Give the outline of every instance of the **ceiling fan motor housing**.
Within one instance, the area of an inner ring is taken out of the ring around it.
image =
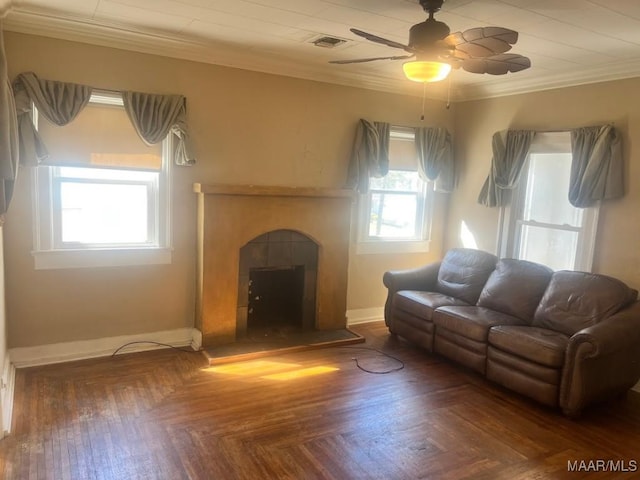
[[[445,78],[451,68],[462,68],[470,73],[501,75],[511,72],[518,72],[531,66],[530,59],[518,54],[506,53],[517,40],[519,35],[516,31],[500,27],[478,27],[450,34],[450,29],[445,23],[435,20],[434,14],[439,11],[445,0],[417,0],[428,15],[427,21],[411,26],[408,45],[391,40],[354,28],[349,29],[352,33],[372,42],[403,50],[409,54],[350,60],[332,61],[332,63],[360,63],[381,60],[392,60],[409,59],[415,57],[416,61],[404,62],[403,67],[407,78],[420,82],[435,81]],[[438,72],[427,70],[437,68]]]
[[[450,34],[450,28],[445,23],[437,21],[433,19],[429,19],[424,22],[412,26],[409,35],[409,46],[417,51],[434,46],[438,41],[442,40]]]

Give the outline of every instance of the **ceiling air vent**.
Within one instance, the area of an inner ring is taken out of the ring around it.
[[[323,35],[311,40],[311,43],[319,47],[328,48],[333,48],[342,44],[346,43],[346,40],[331,36]]]

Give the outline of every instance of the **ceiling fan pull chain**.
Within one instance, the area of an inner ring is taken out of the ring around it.
[[[447,100],[446,109],[449,110],[450,108],[451,91],[452,79],[453,74],[450,74],[448,78],[448,85]]]
[[[422,106],[422,110],[421,121],[424,121],[425,115],[425,106],[426,88],[427,82],[423,82],[423,87]]]

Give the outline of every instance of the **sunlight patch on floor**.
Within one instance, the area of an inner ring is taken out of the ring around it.
[[[332,372],[340,369],[336,367],[322,366],[316,366],[318,367],[313,367],[294,370],[286,372],[277,373],[264,376],[260,378],[275,380],[293,380],[299,378],[313,376],[317,375]]]
[[[247,377],[257,377],[270,380],[290,380],[327,373],[339,370],[339,368],[331,366],[322,366],[310,367],[304,368],[301,364],[281,362],[266,360],[255,360],[253,361],[241,362],[209,367],[203,369],[203,371],[218,374],[223,374]]]

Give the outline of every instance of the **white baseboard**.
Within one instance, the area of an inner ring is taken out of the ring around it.
[[[15,367],[10,361],[9,353],[7,352],[4,364],[4,370],[2,373],[0,388],[0,399],[1,411],[0,426],[0,438],[2,438],[10,432],[11,427],[13,406],[15,383]]]
[[[202,332],[199,330],[193,327],[192,332],[192,336],[191,347],[195,350],[200,350],[202,347]]]
[[[375,321],[379,321],[384,319],[384,307],[375,307],[373,308],[369,308],[348,310],[346,313],[347,319],[347,325],[353,325],[361,323],[365,323]]]
[[[202,339],[201,333],[193,328],[183,328],[173,330],[161,331],[132,335],[127,335],[80,341],[67,342],[29,347],[21,347],[9,349],[10,362],[17,368],[65,362],[112,355],[120,347],[131,342],[157,342],[177,347],[193,346],[199,349]],[[122,348],[119,353],[127,353],[157,349],[163,347],[150,343],[138,343]]]

